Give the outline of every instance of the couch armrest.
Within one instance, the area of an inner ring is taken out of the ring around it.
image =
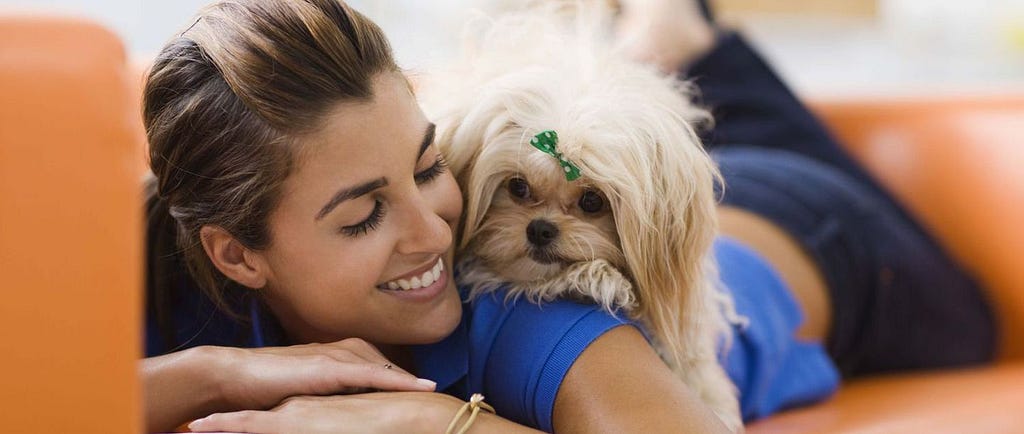
[[[135,433],[142,429],[136,365],[141,353],[141,191],[138,173],[138,114],[130,102],[122,45],[115,35],[93,24],[75,19],[0,14],[0,167],[0,269],[3,273],[0,325],[5,337],[0,342],[0,394],[4,432],[91,433]]]

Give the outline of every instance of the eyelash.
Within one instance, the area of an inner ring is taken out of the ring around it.
[[[435,179],[447,169],[447,163],[441,155],[439,154],[434,165],[420,173],[415,174],[414,177],[416,184],[420,185],[421,184],[427,183]]]
[[[342,227],[341,230],[346,236],[354,237],[364,235],[370,231],[376,229],[379,225],[384,215],[383,202],[376,199],[374,207],[370,215],[363,221],[355,225]]]
[[[363,221],[355,225],[341,227],[341,230],[344,234],[351,237],[355,237],[366,234],[370,231],[375,230],[380,224],[385,214],[382,201],[376,199],[374,207],[370,215]],[[414,175],[415,182],[419,185],[433,181],[447,169],[447,162],[439,155],[434,165],[420,173]]]

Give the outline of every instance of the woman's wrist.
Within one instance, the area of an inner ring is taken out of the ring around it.
[[[183,351],[185,369],[195,374],[191,377],[195,383],[196,398],[204,404],[203,408],[215,412],[237,410],[237,403],[233,403],[226,392],[227,386],[232,380],[224,373],[236,372],[235,362],[237,354],[234,348],[210,346],[198,346]]]
[[[417,426],[424,432],[430,432],[434,433],[441,432],[446,428],[454,416],[465,402],[454,397],[443,393],[434,393],[437,402],[436,405],[431,405],[428,409],[424,409],[426,413],[414,418],[417,420],[411,421],[412,426]]]
[[[451,423],[459,411],[467,402],[451,396],[440,393],[435,393],[440,399],[438,405],[432,406],[431,415],[417,421],[413,421],[413,427],[420,431],[432,433],[443,432]],[[503,418],[496,414],[480,410],[466,433],[468,434],[500,432],[505,433],[540,433],[538,431]],[[452,432],[456,432],[463,427],[469,418],[470,411],[466,411],[456,424]]]
[[[220,352],[217,347],[196,347],[165,355],[143,359],[140,363],[140,378],[143,388],[147,431],[165,431],[173,429],[178,425],[192,419],[227,409],[228,405],[222,394],[221,382],[219,378],[223,371],[219,365]]]

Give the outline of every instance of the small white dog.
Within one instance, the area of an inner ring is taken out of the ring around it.
[[[743,429],[735,388],[717,360],[718,351],[728,344],[730,320],[737,321],[731,298],[719,288],[716,267],[710,252],[717,229],[713,184],[719,173],[697,138],[692,125],[709,120],[706,112],[689,103],[688,87],[652,69],[620,58],[599,38],[602,23],[595,12],[586,18],[581,10],[568,24],[564,14],[535,9],[525,14],[508,15],[490,24],[472,52],[452,70],[429,77],[420,88],[425,108],[436,123],[440,145],[467,199],[459,241],[461,282],[471,288],[471,297],[499,288],[508,288],[510,296],[524,296],[537,303],[567,296],[592,300],[614,313],[624,313],[645,327],[663,359],[735,433]]]

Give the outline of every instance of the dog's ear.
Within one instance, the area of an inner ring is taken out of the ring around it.
[[[492,154],[499,153],[502,140],[497,138],[508,131],[511,127],[501,103],[477,105],[466,111],[451,113],[436,120],[438,135],[438,145],[459,185],[465,200],[462,217],[456,235],[458,248],[464,248],[479,226],[491,203],[495,192],[503,180],[502,174],[508,171],[510,162]]]
[[[436,143],[449,168],[461,185],[465,175],[470,169],[480,150],[480,146],[462,141],[456,143],[455,139],[465,118],[465,113],[450,113],[442,117],[434,120],[436,127]],[[459,138],[464,140],[464,136]]]
[[[711,329],[718,329],[711,301],[717,280],[714,264],[709,254],[717,228],[713,182],[719,176],[712,161],[702,148],[696,135],[688,126],[675,123],[662,130],[668,133],[633,147],[639,155],[623,156],[625,170],[636,173],[622,174],[636,180],[634,185],[621,184],[614,195],[610,196],[622,249],[637,291],[638,305],[634,313],[671,354],[663,354],[669,363],[678,366],[714,350],[714,346],[701,341],[715,334]]]
[[[465,113],[454,113],[441,118],[435,119],[436,129],[436,143],[456,181],[465,197],[465,188],[473,168],[473,164],[480,152],[480,146],[471,144],[461,143],[456,144],[455,139],[456,134],[465,116]],[[466,216],[469,206],[465,205],[455,234],[456,244],[460,248],[464,245]]]

